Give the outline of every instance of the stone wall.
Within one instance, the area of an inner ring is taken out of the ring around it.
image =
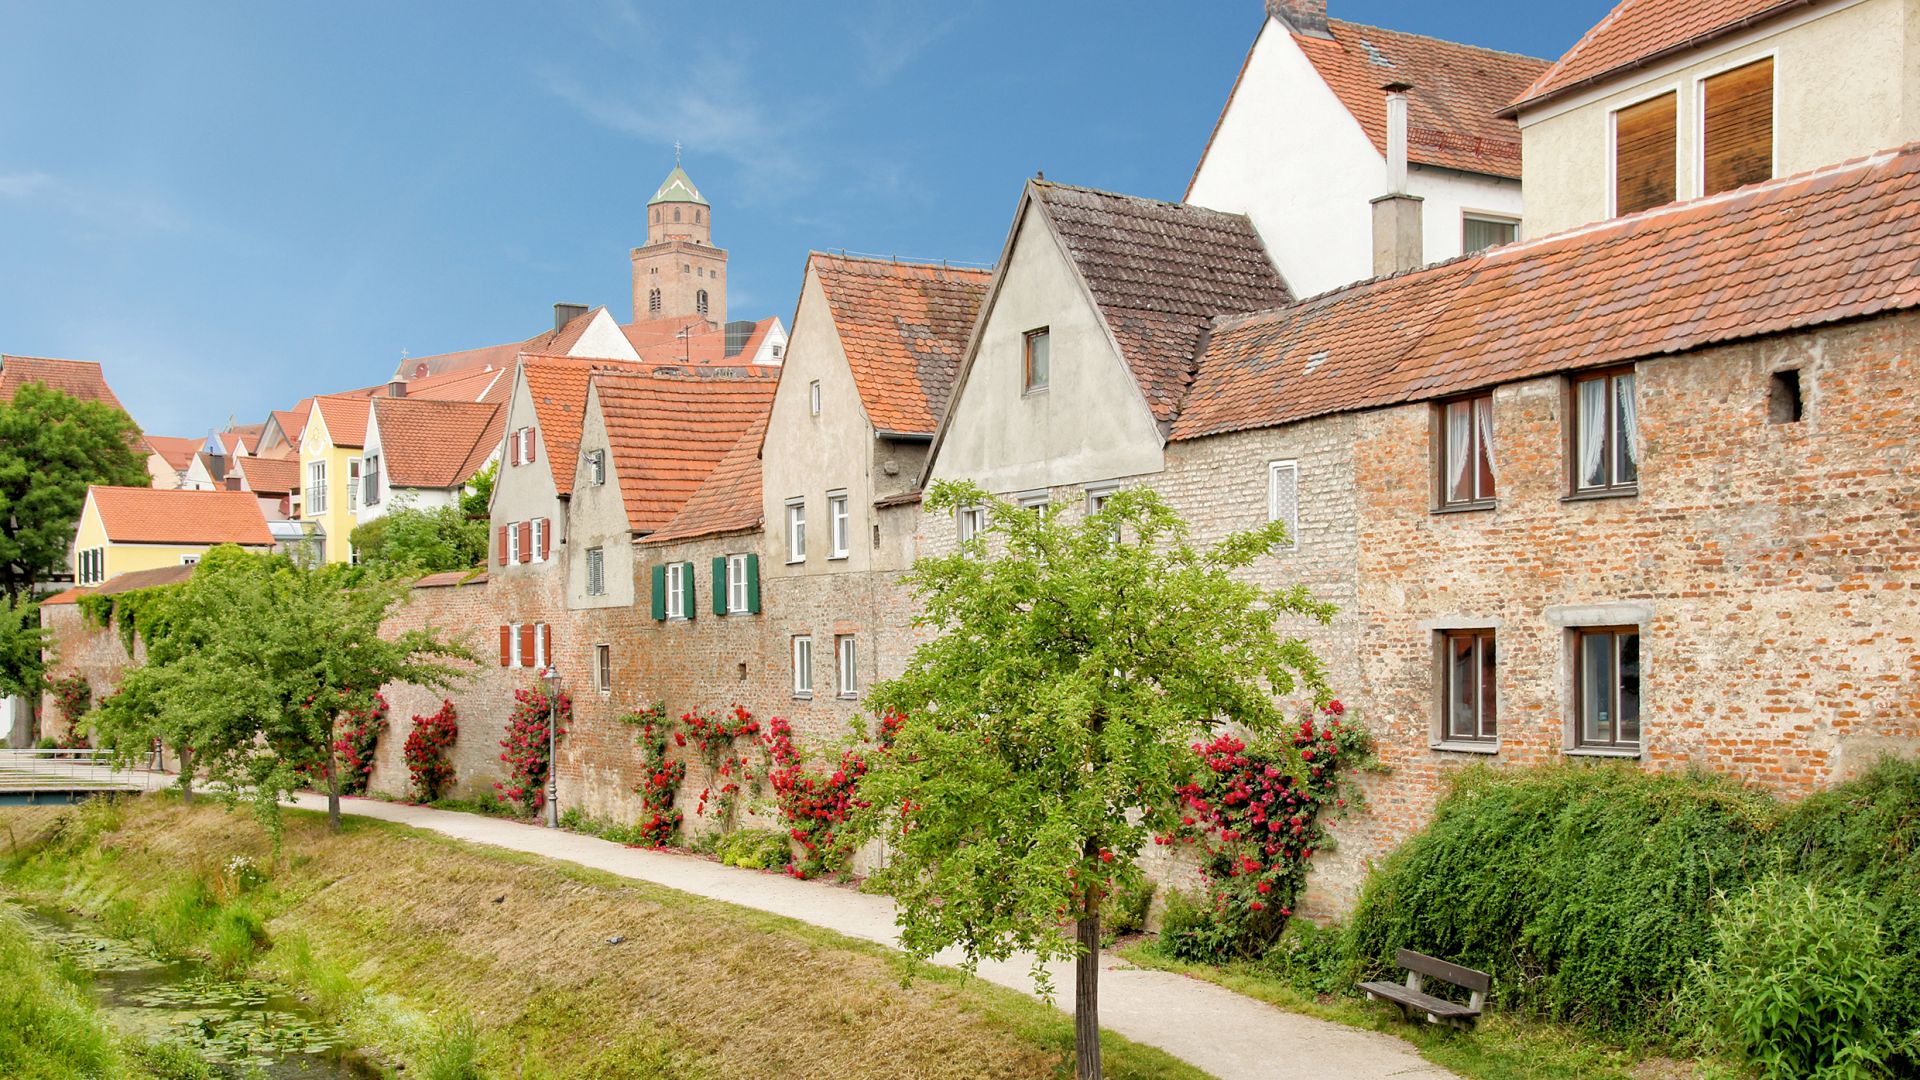
[[[136,639],[134,656],[129,654],[117,629],[92,626],[77,603],[43,605],[40,610],[41,625],[48,633],[47,652],[50,658],[45,675],[49,681],[56,681],[77,673],[86,678],[96,702],[113,692],[125,670],[144,657],[144,648]],[[71,732],[50,692],[43,692],[39,704],[39,737],[65,740]]]

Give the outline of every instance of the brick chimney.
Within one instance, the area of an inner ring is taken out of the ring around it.
[[[1268,16],[1283,21],[1296,34],[1325,38],[1332,38],[1328,26],[1327,8],[1325,0],[1264,0]]]
[[[1407,92],[1412,85],[1393,81],[1382,88],[1386,95],[1387,139],[1386,157],[1387,193],[1372,200],[1373,273],[1377,276],[1392,274],[1423,265],[1422,220],[1422,198],[1408,193],[1408,111]]]

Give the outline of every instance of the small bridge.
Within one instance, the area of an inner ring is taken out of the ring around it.
[[[141,792],[158,790],[175,781],[173,775],[142,767],[116,767],[108,751],[87,749],[67,750],[34,750],[0,749],[0,805],[18,805],[77,802],[97,794],[112,792]]]

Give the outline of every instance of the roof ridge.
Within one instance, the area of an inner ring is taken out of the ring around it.
[[[1152,197],[1135,195],[1082,185],[1067,184],[1035,177],[1028,181],[1032,186],[1093,194],[1124,200],[1128,202],[1157,205],[1188,212],[1193,212],[1228,219],[1251,222],[1249,216],[1242,212],[1231,212],[1218,210],[1190,202],[1166,200]]]
[[[956,265],[946,259],[938,262],[921,259],[913,259],[890,256],[865,255],[813,249],[809,251],[809,258],[818,257],[846,262],[853,262],[884,267],[888,266],[921,269],[938,270],[991,275],[992,269],[966,265]]]
[[[1328,18],[1329,25],[1340,25],[1367,30],[1376,30],[1405,37],[1417,38],[1435,43],[1469,49],[1512,58],[1536,61],[1550,67],[1557,62],[1547,58],[1416,32],[1340,19]]]

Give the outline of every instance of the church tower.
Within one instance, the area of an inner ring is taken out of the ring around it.
[[[647,244],[632,250],[633,316],[634,322],[698,315],[716,329],[725,324],[727,315],[725,274],[728,254],[711,243],[711,208],[677,162],[647,206]]]

